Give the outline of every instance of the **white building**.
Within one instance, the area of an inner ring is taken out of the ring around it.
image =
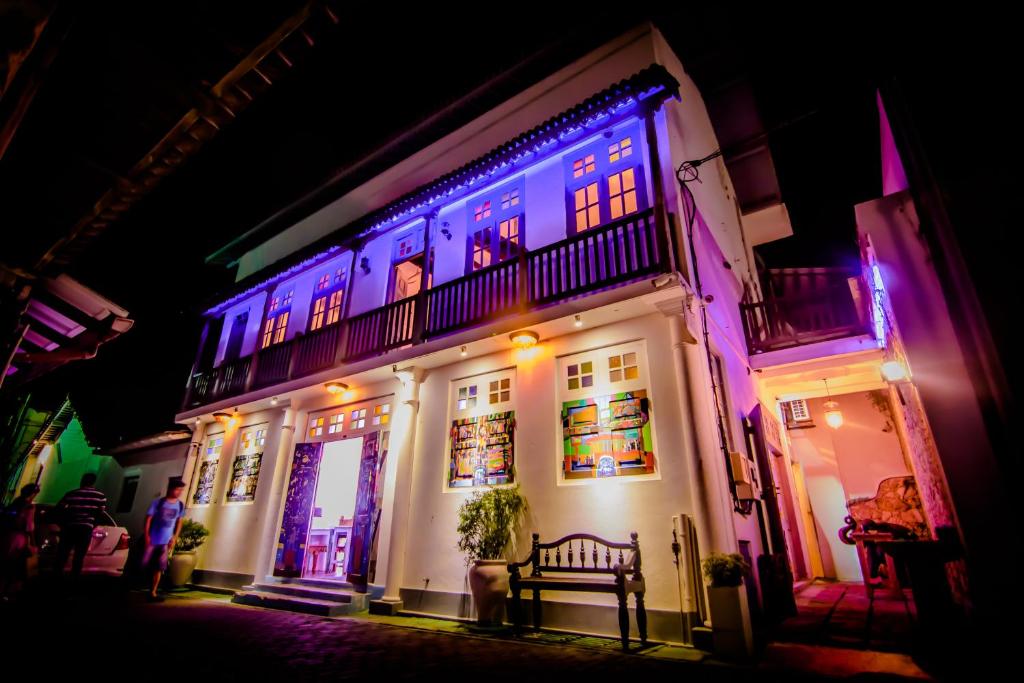
[[[375,598],[374,608],[463,617],[471,614],[465,559],[456,547],[457,509],[473,490],[517,483],[530,504],[517,557],[525,556],[530,531],[549,541],[579,531],[622,542],[636,531],[644,557],[650,636],[657,640],[689,641],[688,626],[706,621],[702,584],[692,561],[713,551],[740,552],[760,568],[749,597],[782,614],[793,579],[816,576],[817,535],[807,529],[802,476],[789,455],[776,396],[757,382],[750,349],[744,327],[758,318],[740,302],[761,299],[751,246],[787,234],[783,211],[749,221],[742,217],[722,159],[702,163],[691,205],[676,178],[676,169],[719,148],[701,95],[657,30],[647,25],[607,43],[237,257],[237,285],[206,310],[207,323],[179,422],[195,423],[198,448],[186,464],[188,514],[213,530],[199,557],[197,581],[269,593],[286,577],[294,587],[336,579],[338,588]],[[617,633],[613,595],[545,592],[544,625],[586,632]],[[876,338],[851,327],[840,336],[878,357]],[[517,349],[509,334],[527,329],[539,342],[530,349]],[[684,534],[683,562],[675,563],[673,530]],[[491,436],[487,443],[459,438],[461,427]],[[762,495],[767,470],[783,496]],[[757,559],[773,553],[783,561],[774,565]]]

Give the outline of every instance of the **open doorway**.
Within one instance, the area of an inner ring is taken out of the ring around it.
[[[362,437],[324,443],[323,452],[319,468],[306,546],[305,560],[301,577],[345,581],[350,570],[353,533],[363,441]]]

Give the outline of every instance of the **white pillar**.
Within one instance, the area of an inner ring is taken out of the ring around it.
[[[273,572],[274,558],[273,550],[276,546],[281,517],[284,494],[287,488],[286,479],[290,474],[291,455],[294,449],[294,438],[296,410],[291,407],[283,408],[283,417],[279,432],[272,479],[270,483],[270,497],[263,509],[261,539],[254,571],[254,581],[260,581]]]
[[[389,448],[378,549],[375,580],[379,582],[382,571],[386,575],[383,599],[371,601],[369,610],[376,614],[394,614],[402,608],[400,590],[404,573],[405,548],[408,532],[412,485],[412,475],[419,403],[419,393],[424,374],[423,368],[409,367],[394,371],[401,384],[401,390],[397,400],[389,440]]]

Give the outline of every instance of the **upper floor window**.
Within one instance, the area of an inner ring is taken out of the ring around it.
[[[522,242],[523,212],[523,187],[516,184],[497,189],[488,198],[484,197],[470,203],[470,225],[468,233],[467,262],[466,269],[469,273],[518,256]]]
[[[273,344],[281,343],[285,340],[294,292],[293,288],[276,293],[272,298],[265,322],[261,339],[261,348],[266,348]]]
[[[565,157],[564,165],[567,188],[567,210],[569,223],[577,233],[627,216],[644,208],[645,202],[642,180],[642,167],[634,150],[639,130],[637,124],[623,128]]]
[[[328,272],[323,274],[318,278],[312,301],[309,319],[309,330],[313,331],[336,323],[340,320],[346,280],[346,270],[340,267],[334,273]]]

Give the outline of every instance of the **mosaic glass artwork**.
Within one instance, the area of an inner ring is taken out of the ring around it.
[[[217,459],[210,459],[205,461],[201,464],[196,487],[192,501],[194,505],[205,505],[211,503],[218,461]]]
[[[237,455],[234,460],[232,470],[232,476],[227,496],[227,502],[250,502],[254,500],[258,481],[263,452]]]
[[[564,402],[561,413],[563,432],[563,474],[566,479],[575,479],[650,474],[654,473],[655,467],[649,412],[649,404],[646,389],[598,397]]]
[[[515,420],[514,411],[505,411],[481,416],[454,420],[450,432],[450,456],[448,486],[452,488],[513,483],[514,438]]]

